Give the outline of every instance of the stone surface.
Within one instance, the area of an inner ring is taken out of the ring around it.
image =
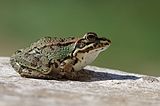
[[[65,80],[67,81],[47,80],[35,79],[27,78],[23,78],[18,75],[9,64],[9,58],[5,57],[1,57],[0,60],[0,106],[57,106],[112,106],[143,106],[141,105],[148,106],[160,106],[160,77],[154,77],[129,73],[124,72],[116,70],[101,68],[93,66],[88,66],[85,68],[92,76],[90,80],[77,81],[73,81]]]

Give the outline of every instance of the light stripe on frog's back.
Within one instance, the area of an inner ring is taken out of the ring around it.
[[[71,37],[67,38],[58,38],[52,37],[54,38],[50,37],[46,37],[42,38],[36,42],[32,44],[32,48],[36,47],[40,49],[42,49],[46,47],[47,46],[67,46],[73,44],[78,40],[76,39],[80,39],[78,38]]]

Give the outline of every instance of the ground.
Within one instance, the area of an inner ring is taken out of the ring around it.
[[[91,78],[88,80],[78,81],[62,80],[64,81],[52,80],[45,80],[39,79],[23,78],[18,75],[14,70],[9,63],[9,57],[0,57],[0,106],[57,106],[112,106],[143,106],[141,105],[148,106],[160,106],[160,77],[155,77],[130,73],[128,73],[121,71],[97,67],[93,66],[89,66],[85,67],[85,71],[91,74]]]

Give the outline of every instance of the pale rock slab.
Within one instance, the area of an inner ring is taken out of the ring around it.
[[[23,78],[18,75],[10,65],[8,57],[0,57],[0,106],[160,106],[160,77],[155,77],[124,72],[116,70],[101,68],[93,66],[88,66],[84,68],[88,71],[92,76],[90,80],[76,81],[72,81],[68,80],[64,81],[52,80],[45,80],[39,79]]]

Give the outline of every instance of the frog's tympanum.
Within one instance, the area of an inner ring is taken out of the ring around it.
[[[68,38],[57,38],[45,37],[30,45],[29,47],[16,51],[16,53],[11,56],[10,62],[13,68],[23,77],[37,78],[46,79],[59,79],[63,78],[70,79],[76,79],[76,72],[81,71],[83,71],[83,68],[87,65],[91,63],[95,60],[99,53],[107,49],[111,43],[112,42],[108,39],[103,37],[98,37],[96,33],[92,32],[88,32],[81,38],[76,38],[72,37]]]

